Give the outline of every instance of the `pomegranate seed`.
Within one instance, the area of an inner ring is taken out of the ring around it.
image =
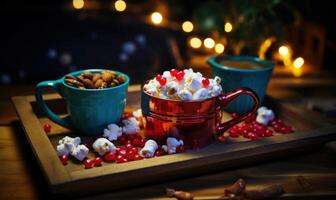
[[[225,138],[224,135],[222,135],[218,137],[218,141],[222,143],[223,142],[225,142]]]
[[[269,129],[266,129],[264,136],[264,137],[268,137],[273,136],[273,132]]]
[[[132,145],[136,147],[143,147],[145,143],[145,140],[141,138],[142,139],[137,138],[133,140],[132,141]]]
[[[96,157],[93,162],[94,162],[94,166],[97,167],[102,166],[102,159],[100,157]]]
[[[121,144],[124,145],[127,143],[127,140],[125,135],[120,135],[122,136],[118,137],[117,141]]]
[[[209,86],[210,82],[208,79],[204,78],[202,81],[202,84],[204,88],[207,88]]]
[[[249,134],[249,138],[252,140],[256,140],[260,138],[259,137],[256,133],[252,132]]]
[[[236,113],[232,113],[231,116],[233,118],[237,118],[239,115]]]
[[[68,163],[68,156],[66,155],[61,155],[63,156],[59,156],[59,158],[63,165],[67,165]]]
[[[126,157],[130,160],[134,160],[134,157],[137,153],[137,151],[136,151],[131,150],[127,151]]]
[[[93,160],[87,159],[84,161],[84,165],[85,169],[87,169],[92,168],[94,163]]]
[[[126,149],[129,150],[133,148],[132,144],[131,143],[127,143],[125,146]],[[128,141],[127,140],[127,142],[128,142]]]
[[[289,126],[288,129],[289,132],[292,133],[295,131],[294,128]]]
[[[172,77],[175,77],[178,72],[178,70],[177,69],[174,69],[170,70],[170,73]]]
[[[185,152],[184,146],[182,145],[180,145],[176,147],[176,153],[180,153]]]
[[[128,159],[125,157],[121,155],[118,155],[116,159],[116,162],[119,163],[123,163],[128,162]]]
[[[185,74],[184,71],[180,71],[176,74],[175,78],[179,81],[181,81],[184,77]]]
[[[162,156],[161,151],[160,149],[159,149],[155,151],[154,156],[155,157],[157,157]]]
[[[51,125],[49,123],[45,123],[43,126],[43,128],[45,132],[46,133],[50,133],[51,131]]]
[[[144,159],[144,158],[137,154],[135,155],[134,156],[133,160],[140,160]]]
[[[87,148],[92,149],[92,143],[86,143],[84,144]]]
[[[127,154],[127,150],[125,149],[119,149],[121,150],[117,151],[117,155],[126,156]]]
[[[242,136],[248,135],[249,131],[245,129],[245,131],[244,129],[241,133]]]
[[[108,153],[104,155],[104,160],[110,162],[114,162],[116,158],[115,159],[115,154],[111,152],[108,152]]]

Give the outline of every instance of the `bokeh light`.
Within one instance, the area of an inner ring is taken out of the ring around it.
[[[192,31],[194,27],[192,23],[193,22],[187,21],[185,21],[182,25],[182,27],[183,31],[187,32],[191,32]]]
[[[73,0],[73,7],[76,9],[82,9],[84,6],[84,0]]]
[[[215,41],[211,38],[206,38],[203,43],[205,47],[210,49],[214,47],[215,45]]]
[[[190,46],[193,48],[200,48],[202,44],[202,42],[199,38],[195,37],[194,37],[190,39]]]
[[[220,43],[217,43],[215,46],[215,52],[219,54],[223,53],[225,49],[224,45]]]
[[[225,32],[231,32],[233,28],[232,24],[230,22],[226,22],[228,23],[225,23],[224,28]]]
[[[117,0],[114,5],[116,10],[120,12],[125,11],[126,7],[127,6],[125,1],[121,0]]]
[[[287,56],[289,53],[289,48],[286,46],[285,45],[281,46],[278,50],[279,54],[282,56]]]
[[[302,67],[304,63],[304,59],[301,57],[299,57],[295,59],[293,63],[293,66],[298,69]]]
[[[151,20],[154,24],[158,24],[162,23],[163,19],[162,14],[158,12],[153,12],[151,15]]]

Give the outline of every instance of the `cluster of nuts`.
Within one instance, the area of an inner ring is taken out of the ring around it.
[[[118,86],[119,85],[125,82],[125,78],[123,75],[119,75],[112,71],[106,70],[97,73],[93,73],[89,71],[86,71],[78,76],[74,76],[68,75],[65,78],[65,82],[69,85],[82,89],[100,89]]]

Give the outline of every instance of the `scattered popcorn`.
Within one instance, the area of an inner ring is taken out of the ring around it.
[[[260,107],[257,112],[258,113],[257,116],[256,121],[261,124],[266,125],[275,118],[274,113],[271,109],[267,109],[266,107]]]
[[[89,149],[84,145],[80,145],[76,146],[71,152],[71,155],[80,161],[83,161],[86,156],[88,155]]]
[[[143,157],[148,158],[153,157],[155,152],[158,148],[158,144],[153,140],[148,140],[145,144],[145,146],[140,150],[139,154]]]
[[[104,130],[103,136],[107,138],[109,139],[107,140],[113,141],[117,140],[120,135],[121,137],[122,133],[122,128],[120,127],[116,124],[113,123],[109,125],[108,124],[108,128]]]
[[[92,146],[95,151],[98,152],[99,155],[102,156],[107,153],[109,152],[113,152],[113,154],[116,150],[116,149],[115,145],[105,138],[98,138],[93,144]]]
[[[213,79],[208,79],[204,78],[202,74],[198,72],[194,72],[191,68],[180,71],[173,69],[170,71],[165,71],[162,76],[160,74],[143,86],[144,91],[150,95],[164,99],[169,99],[186,101],[193,100],[200,100],[209,98],[217,96],[221,94],[222,90],[221,84],[221,79],[217,76]]]
[[[140,109],[137,110],[132,113],[132,114],[138,121],[142,116],[142,110]]]
[[[135,134],[140,132],[139,122],[137,121],[135,117],[130,117],[130,118],[122,120],[123,125],[122,130],[122,132],[129,135],[130,134]]]
[[[162,149],[169,154],[173,154],[176,153],[176,149],[177,147],[182,145],[183,146],[184,144],[182,140],[177,140],[177,139],[172,137],[168,137],[167,140],[167,145],[162,145]]]
[[[57,155],[60,156],[65,155],[69,155],[74,149],[76,147],[81,143],[81,139],[78,137],[72,138],[68,136],[66,136],[59,140],[59,146],[58,144],[56,148],[57,152]]]

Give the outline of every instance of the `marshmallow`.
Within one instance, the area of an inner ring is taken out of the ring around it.
[[[158,95],[159,91],[158,93],[158,89],[160,86],[159,82],[154,79],[152,80],[151,80],[146,84],[144,86],[144,91],[145,91],[151,95],[155,95],[154,96]]]
[[[98,152],[99,155],[102,156],[108,152],[113,152],[113,154],[116,150],[116,149],[115,145],[105,138],[98,138],[93,144],[92,146],[95,151]]]
[[[193,100],[202,100],[208,98],[208,93],[207,89],[203,88],[202,88],[198,90],[193,94]]]
[[[143,157],[149,158],[154,156],[155,152],[158,148],[158,144],[153,140],[148,140],[145,144],[143,148],[140,150],[139,154]]]
[[[275,118],[274,112],[270,109],[268,109],[265,107],[260,107],[257,111],[258,114],[257,115],[256,121],[261,124],[266,125]]]
[[[183,141],[181,140],[177,140],[177,139],[172,137],[168,137],[167,140],[167,145],[162,145],[162,149],[169,154],[173,154],[176,153],[176,148],[179,146],[184,145]]]
[[[201,89],[203,85],[202,84],[202,78],[198,77],[191,77],[191,76],[187,78],[185,82],[185,88],[189,89],[191,92],[195,92],[200,89]]]
[[[191,92],[189,90],[185,89],[181,90],[180,90],[177,95],[180,99],[180,100],[184,100],[187,101],[192,100],[193,96]]]
[[[122,132],[126,134],[135,134],[139,132],[140,132],[139,122],[134,117],[130,117],[130,118],[122,120],[122,122],[124,126],[122,128]]]
[[[222,92],[222,87],[219,85],[213,85],[213,86],[209,92],[209,96],[212,97],[214,97],[220,95]]]
[[[84,145],[80,145],[76,146],[71,152],[71,155],[80,161],[81,161],[88,155],[89,149]]]
[[[80,137],[76,137],[74,138],[67,136],[63,137],[60,141],[59,139],[59,143],[60,147],[58,147],[60,150],[63,149],[62,146],[63,143],[64,145],[64,147],[68,149],[69,153],[70,152],[77,146],[81,143],[81,141]]]
[[[108,125],[108,128],[106,129],[104,129],[103,137],[109,138],[107,139],[111,141],[118,140],[116,139],[122,135],[122,128],[117,125],[112,123],[113,124]]]
[[[142,116],[142,110],[140,109],[137,110],[132,113],[132,114],[138,121]]]

